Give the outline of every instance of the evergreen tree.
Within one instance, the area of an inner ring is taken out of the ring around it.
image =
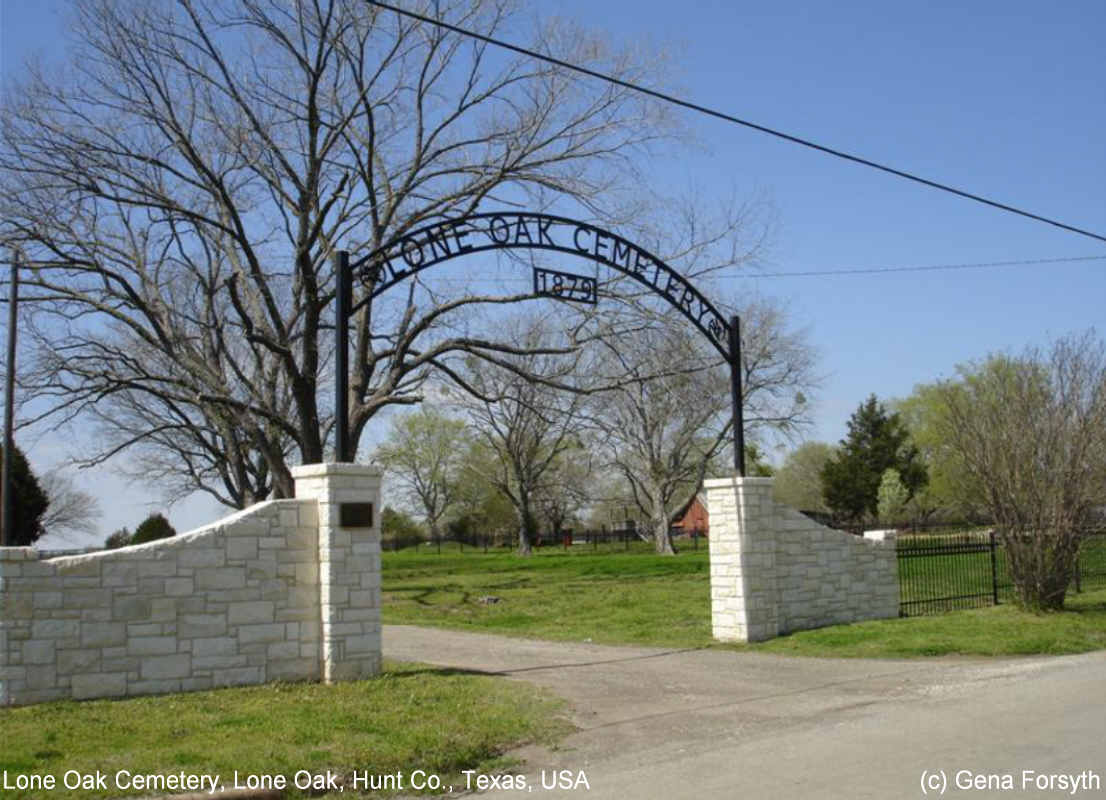
[[[898,413],[889,414],[873,393],[854,413],[848,423],[848,436],[841,441],[839,451],[824,466],[822,472],[823,495],[826,503],[835,514],[843,519],[855,521],[867,514],[874,518],[878,515],[878,493],[883,473],[890,468],[896,470],[909,499],[927,483],[928,476],[918,450],[909,440],[909,434]]]
[[[21,450],[16,445],[12,451],[11,468],[11,482],[13,495],[12,516],[12,532],[3,539],[7,546],[23,547],[30,546],[45,533],[42,524],[42,518],[49,505],[49,500]],[[0,458],[4,447],[0,444]]]
[[[163,514],[155,513],[148,516],[137,528],[131,540],[130,544],[139,544],[175,536],[176,531]]]

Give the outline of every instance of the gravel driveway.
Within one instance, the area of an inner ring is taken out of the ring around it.
[[[887,798],[937,796],[943,780],[945,797],[1106,797],[1102,784],[1106,760],[1106,653],[1050,658],[1001,659],[863,660],[796,658],[721,650],[683,650],[537,641],[409,626],[384,626],[385,657],[497,674],[543,686],[569,701],[577,730],[554,751],[532,748],[523,751],[525,788],[493,788],[486,797],[689,798]]]

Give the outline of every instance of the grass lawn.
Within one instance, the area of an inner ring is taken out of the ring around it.
[[[577,545],[568,552],[554,548],[542,549],[527,560],[511,553],[417,554],[410,550],[383,554],[383,620],[387,623],[410,623],[547,639],[692,647],[710,643],[709,594],[709,564],[705,548],[673,557],[617,552],[595,554]],[[499,603],[480,603],[483,597],[499,597]]]
[[[685,552],[673,558],[641,554],[591,554],[577,547],[568,553],[550,548],[524,560],[508,553],[416,554],[410,551],[383,554],[383,621],[551,639],[680,647],[715,646],[710,632],[709,565],[706,551]],[[1106,648],[1106,587],[1069,595],[1067,611],[1044,615],[1028,614],[1008,605],[930,616],[869,622],[795,633],[769,642],[739,647],[783,654],[855,657],[903,657],[953,654],[986,655],[1061,654]],[[487,595],[500,598],[497,603],[480,603]]]
[[[11,782],[16,774],[54,775],[60,788],[66,771],[107,774],[108,791],[54,789],[10,794],[14,797],[80,798],[162,794],[157,791],[118,791],[113,780],[116,772],[218,774],[223,788],[232,789],[235,770],[244,786],[247,774],[287,777],[291,797],[309,796],[293,788],[297,771],[304,770],[312,776],[332,772],[345,787],[342,797],[382,796],[354,790],[351,775],[403,773],[405,793],[409,793],[414,769],[441,777],[444,787],[465,785],[459,770],[491,771],[504,765],[500,755],[517,744],[536,741],[550,743],[570,727],[559,717],[560,703],[523,684],[424,666],[387,664],[380,679],[326,686],[308,683],[273,685],[110,701],[63,702],[0,710],[0,773],[6,770]]]

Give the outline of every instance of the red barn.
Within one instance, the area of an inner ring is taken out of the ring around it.
[[[696,496],[689,505],[682,516],[672,524],[672,535],[692,535],[693,530],[697,535],[706,536],[709,530],[709,514],[701,496]]]

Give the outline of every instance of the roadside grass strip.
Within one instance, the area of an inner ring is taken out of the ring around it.
[[[807,656],[892,658],[955,655],[991,656],[1063,655],[1106,649],[1106,587],[1078,594],[1069,593],[1064,611],[1039,614],[1022,611],[1012,604],[952,612],[938,615],[863,622],[798,632],[758,645],[756,649],[769,652]]]
[[[280,684],[128,699],[54,703],[0,710],[0,774],[9,782],[54,776],[54,789],[2,791],[4,797],[96,798],[162,794],[133,786],[149,775],[215,776],[223,789],[242,787],[284,777],[287,798],[322,795],[328,778],[344,797],[383,797],[392,794],[420,794],[416,784],[440,780],[443,788],[464,788],[463,769],[486,773],[510,766],[503,754],[523,743],[551,744],[572,728],[561,716],[563,704],[527,684],[425,665],[387,663],[381,678],[327,686],[314,683]],[[104,776],[104,789],[89,786],[65,787],[66,777],[98,775]],[[376,791],[370,787],[390,783],[388,790]]]

